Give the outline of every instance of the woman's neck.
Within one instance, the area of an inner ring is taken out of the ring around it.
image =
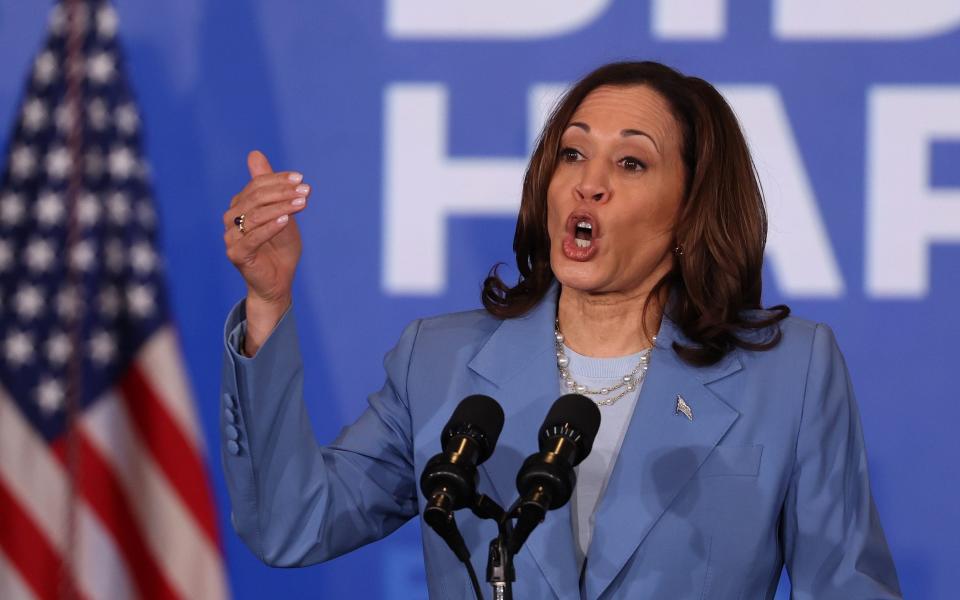
[[[648,297],[648,292],[632,293],[589,293],[561,286],[558,308],[559,325],[568,346],[578,354],[594,357],[614,357],[632,354],[654,345],[652,339],[659,329],[662,312],[661,302],[653,298],[644,316],[644,306]]]

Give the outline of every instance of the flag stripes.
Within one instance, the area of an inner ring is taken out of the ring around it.
[[[77,472],[81,475],[78,479],[78,493],[90,506],[123,555],[142,598],[155,598],[159,600],[176,600],[177,596],[151,556],[130,506],[137,501],[125,494],[115,475],[97,449],[95,449],[81,430],[76,435],[78,458]],[[66,469],[66,439],[62,439],[53,445],[54,453]]]
[[[81,419],[81,429],[91,442],[106,458],[128,496],[139,498],[132,507],[147,543],[161,568],[181,597],[221,598],[226,596],[226,586],[219,550],[196,523],[195,519],[138,435],[127,408],[128,403],[114,392],[105,396]],[[170,552],[168,548],[184,548],[182,552]]]
[[[206,473],[199,455],[191,449],[190,442],[176,424],[146,381],[139,367],[135,363],[127,371],[120,382],[121,397],[126,401],[127,409],[140,437],[148,448],[157,464],[164,473],[213,545],[217,545],[216,521],[213,502],[206,483]]]
[[[149,444],[186,443],[184,433],[169,434],[176,426],[166,406],[135,365],[136,373],[126,387],[107,393],[81,417],[76,433],[78,502],[76,537],[79,548],[74,552],[77,600],[107,598],[226,598],[228,594],[219,547],[210,527],[202,527],[187,501],[212,502],[208,494],[182,493],[157,462],[157,455],[170,463],[182,457],[180,452],[169,454]],[[0,388],[0,454],[9,458],[0,464],[0,546],[9,568],[17,572],[6,577],[11,587],[3,587],[4,595],[15,587],[29,590],[28,598],[61,598],[66,581],[56,574],[62,572],[69,492],[65,467],[67,440],[62,437],[48,448],[23,419],[9,397]],[[142,436],[143,425],[157,420],[167,422],[167,435]],[[139,425],[133,415],[143,397],[149,395],[151,407],[143,411]],[[171,553],[171,548],[188,549]],[[39,451],[47,457],[38,460]]]
[[[0,515],[3,515],[3,527],[0,531],[0,546],[10,558],[36,596],[41,599],[57,599],[62,581],[60,574],[64,573],[60,555],[47,540],[20,504],[0,482]]]

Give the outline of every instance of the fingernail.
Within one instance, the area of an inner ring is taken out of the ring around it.
[[[280,224],[284,224],[289,220],[289,216],[287,215],[282,215],[277,219],[277,223]]]
[[[307,184],[300,184],[302,185],[298,185],[295,189],[296,192],[301,194],[305,194],[309,193],[311,187]]]
[[[297,207],[302,206],[305,204],[306,200],[304,197],[300,197],[298,198],[297,198],[292,201],[292,205]]]
[[[299,183],[303,180],[303,176],[301,173],[293,172],[288,175],[289,182],[290,181],[294,183]]]

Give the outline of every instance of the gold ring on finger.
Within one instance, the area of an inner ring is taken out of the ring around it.
[[[240,214],[239,216],[235,217],[234,222],[237,227],[239,231],[242,235],[246,233],[245,224],[245,214]]]

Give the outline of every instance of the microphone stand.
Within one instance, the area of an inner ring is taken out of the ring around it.
[[[498,528],[498,535],[489,543],[488,562],[486,571],[487,581],[492,587],[494,600],[512,600],[512,584],[516,578],[513,563],[512,545],[513,541],[512,507],[510,512],[506,512],[494,501],[485,495],[480,495],[471,509],[477,517],[496,521]]]

